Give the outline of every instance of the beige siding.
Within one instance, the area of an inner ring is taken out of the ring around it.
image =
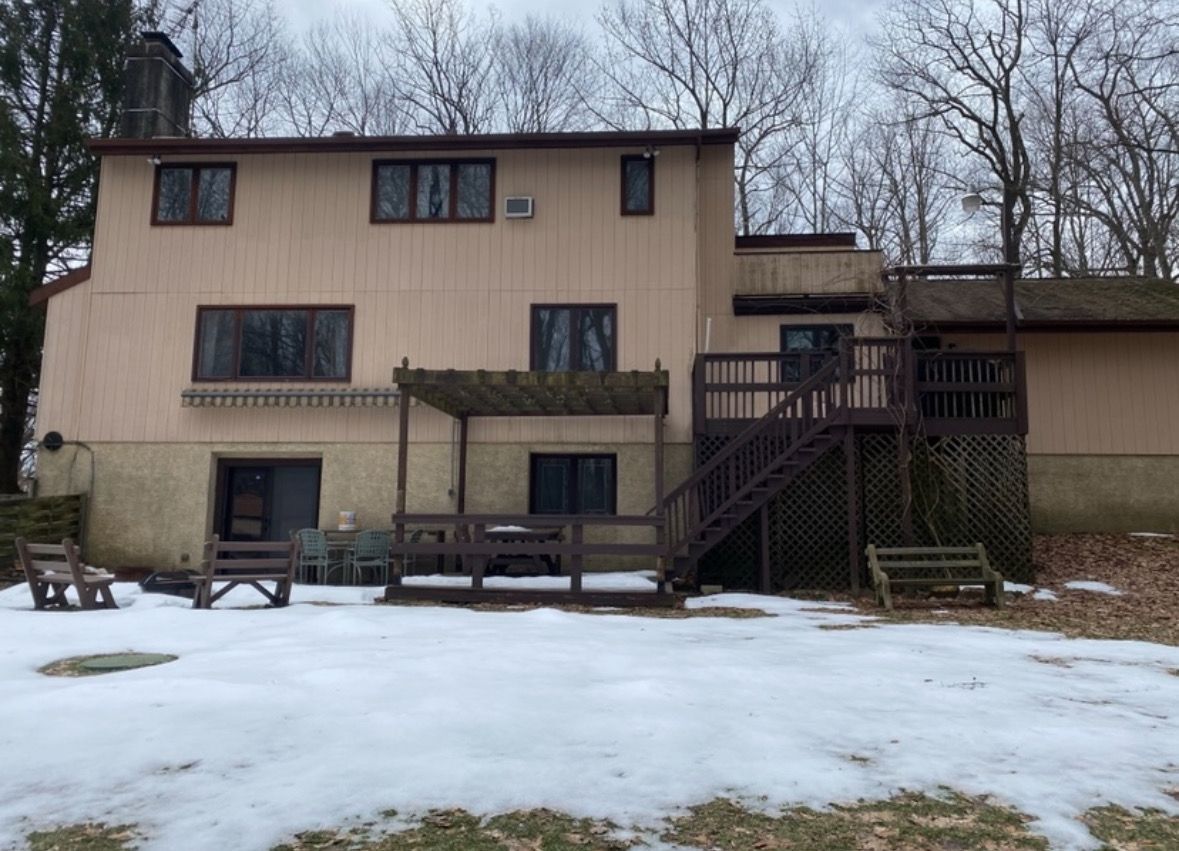
[[[743,295],[813,294],[872,293],[881,291],[882,254],[875,251],[854,251],[822,250],[824,251],[762,252],[740,251],[736,256],[737,272],[734,292]]]
[[[718,197],[731,182],[727,148],[705,149],[699,162],[692,147],[665,147],[658,160],[654,217],[624,217],[619,214],[619,158],[626,150],[488,151],[497,161],[497,207],[507,194],[535,195],[536,219],[476,224],[373,225],[369,223],[371,156],[362,154],[256,155],[237,157],[236,200],[232,227],[149,227],[153,169],[140,156],[104,159],[91,283],[52,299],[46,347],[46,391],[38,427],[57,428],[82,441],[336,441],[383,442],[396,438],[395,414],[389,410],[181,409],[179,392],[190,384],[196,307],[205,304],[355,304],[354,386],[389,386],[392,368],[404,357],[425,368],[529,368],[529,305],[544,302],[601,302],[618,304],[620,369],[651,369],[659,357],[672,376],[668,440],[687,440],[691,429],[688,378],[695,347],[697,268],[703,257],[718,276],[726,273],[716,245],[698,249],[697,229],[712,219],[698,214],[697,181]],[[485,421],[472,427],[472,440],[491,442],[650,441],[648,421],[555,419],[544,421]],[[413,439],[449,441],[450,421],[432,411],[414,409]]]
[[[1029,423],[1028,452],[1034,454],[1100,455],[1179,455],[1179,396],[1172,391],[1179,386],[1179,333],[1107,333],[1087,332],[1047,333],[1021,333],[1019,346],[1026,351]],[[1003,335],[946,334],[942,343],[953,343],[964,349],[1003,349]]]

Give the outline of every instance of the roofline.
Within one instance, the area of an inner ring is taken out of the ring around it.
[[[88,143],[89,150],[101,156],[173,154],[239,154],[422,151],[426,150],[449,151],[615,147],[631,147],[643,145],[731,145],[738,141],[740,131],[736,127],[697,130],[600,131],[559,133],[524,133],[457,135],[364,136],[347,135],[309,138],[290,137],[225,139],[174,137],[143,139],[137,138],[91,139]]]
[[[856,234],[849,232],[832,232],[830,233],[787,233],[781,234],[737,235],[735,244],[737,249],[778,248],[834,247],[856,249]]]
[[[73,287],[90,280],[91,276],[91,264],[87,263],[86,265],[66,273],[53,280],[38,287],[30,293],[28,300],[29,306],[38,306],[46,303],[52,297]]]
[[[1053,331],[1064,332],[1173,332],[1179,328],[1179,318],[1173,319],[1130,320],[1101,320],[1087,319],[1065,320],[1017,320],[1017,332]],[[925,328],[943,331],[990,333],[1005,330],[1005,323],[1000,320],[964,320],[936,321],[917,318],[916,322]]]

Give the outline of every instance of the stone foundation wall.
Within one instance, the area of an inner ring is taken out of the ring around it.
[[[1179,456],[1030,455],[1028,460],[1032,526],[1036,533],[1145,531],[1179,533]]]

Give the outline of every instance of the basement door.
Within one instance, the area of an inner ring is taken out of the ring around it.
[[[218,465],[217,497],[215,531],[223,540],[240,541],[288,541],[292,532],[305,528],[318,528],[321,462],[313,459],[222,459]]]

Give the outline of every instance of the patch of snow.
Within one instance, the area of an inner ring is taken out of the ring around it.
[[[876,630],[819,628],[870,621],[831,603],[727,594],[690,601],[689,606],[744,606],[766,610],[777,617],[664,619],[578,614],[549,609],[515,612],[363,605],[382,589],[298,586],[288,608],[192,610],[183,598],[144,594],[133,584],[115,583],[121,611],[34,613],[25,585],[0,594],[0,848],[38,827],[91,820],[141,825],[145,849],[264,851],[296,832],[367,819],[390,807],[407,814],[458,806],[482,814],[543,806],[638,827],[650,826],[690,805],[724,795],[770,806],[886,798],[901,789],[991,794],[1037,817],[1034,826],[1060,848],[1090,847],[1094,842],[1076,816],[1104,802],[1179,812],[1179,803],[1159,790],[1175,784],[1179,753],[1179,678],[1179,648],[1129,641],[1080,641],[1049,633],[903,623]],[[82,679],[44,677],[36,668],[61,657],[130,650],[175,654],[171,664]],[[224,599],[227,605],[255,606],[261,598],[242,589]],[[1070,668],[1042,664],[1032,657],[1077,656]],[[95,723],[56,723],[47,731],[44,718],[84,718]],[[850,763],[847,754],[867,754],[871,764]]]
[[[1049,589],[1037,589],[1033,595],[1033,599],[1043,601],[1056,601],[1059,599],[1057,594],[1053,591]]]
[[[1103,582],[1097,581],[1079,580],[1064,583],[1064,587],[1074,590],[1079,590],[1108,595],[1113,596],[1120,596],[1124,593],[1116,588]]]
[[[1176,536],[1170,533],[1142,532],[1131,532],[1128,536],[1139,538],[1153,538],[1174,539]]]
[[[1004,581],[1004,589],[1006,593],[1028,594],[1035,590],[1033,586],[1025,584]]]

